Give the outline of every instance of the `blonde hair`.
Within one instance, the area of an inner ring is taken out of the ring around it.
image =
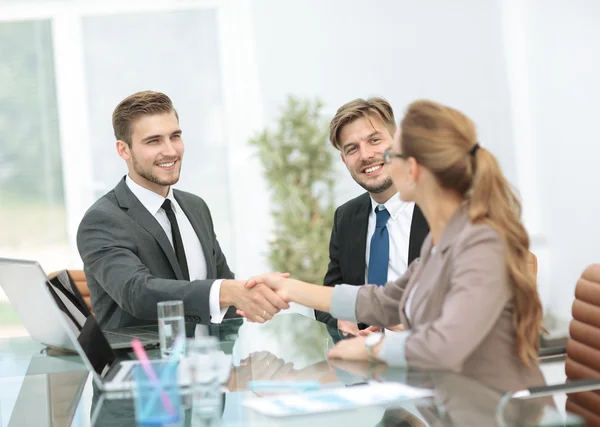
[[[514,294],[515,311],[513,320],[516,331],[516,351],[523,364],[528,367],[531,361],[537,359],[542,318],[542,308],[537,289],[535,278],[528,267],[529,247],[529,237],[521,221],[521,204],[503,174],[495,157],[483,147],[473,149],[478,142],[474,123],[461,112],[431,101],[421,100],[410,104],[401,124],[402,153],[411,157],[432,172],[441,186],[455,191],[464,196],[467,201],[470,219],[473,224],[486,224],[498,232],[505,242],[507,267]]]
[[[330,140],[333,146],[340,151],[341,148],[339,138],[339,134],[343,127],[357,119],[363,117],[378,117],[384,124],[392,136],[396,129],[394,114],[391,106],[385,99],[378,97],[366,99],[358,98],[345,104],[338,109],[330,124]]]
[[[120,102],[113,112],[112,119],[114,133],[117,140],[121,140],[126,142],[131,148],[131,129],[133,122],[141,116],[148,115],[164,114],[174,112],[178,120],[178,115],[173,106],[171,99],[163,93],[151,91],[140,91],[129,96]]]

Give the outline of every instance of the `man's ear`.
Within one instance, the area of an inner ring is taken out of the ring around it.
[[[343,163],[347,166],[345,158],[342,152],[340,152],[340,156]]]
[[[124,141],[122,140],[117,140],[116,143],[116,148],[119,156],[126,161],[128,161],[131,157],[129,145]]]

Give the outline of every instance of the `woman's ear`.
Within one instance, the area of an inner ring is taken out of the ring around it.
[[[420,170],[420,166],[419,165],[413,157],[409,157],[407,160],[408,166],[408,171],[409,175],[412,180],[412,181],[416,183],[419,177]]]

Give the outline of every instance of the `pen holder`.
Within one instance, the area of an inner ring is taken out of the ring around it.
[[[181,400],[179,390],[178,375],[178,364],[167,361],[153,361],[150,365],[156,376],[155,380],[151,379],[146,371],[141,364],[133,366],[133,376],[135,384],[135,413],[138,426],[159,426],[166,425],[178,422],[180,419]]]

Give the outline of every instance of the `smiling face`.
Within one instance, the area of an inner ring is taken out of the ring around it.
[[[165,197],[168,193],[170,186],[178,182],[180,174],[181,164],[184,151],[184,147],[177,117],[174,111],[169,113],[141,116],[132,123],[131,130],[131,146],[121,140],[117,141],[117,149],[119,154],[127,163],[129,171],[129,177],[138,184]]]
[[[382,120],[376,116],[360,117],[344,126],[339,133],[339,143],[342,159],[353,179],[366,190],[379,202],[385,202],[395,193],[389,173],[389,168],[384,161],[384,151],[390,147],[392,142],[392,136]]]

